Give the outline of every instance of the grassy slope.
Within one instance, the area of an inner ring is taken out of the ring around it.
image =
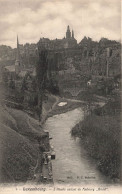
[[[25,182],[28,178],[31,171],[30,169],[33,169],[36,165],[37,160],[38,156],[38,152],[40,152],[42,147],[44,148],[42,149],[48,150],[49,148],[49,142],[47,138],[45,138],[45,133],[40,127],[38,121],[28,116],[27,114],[20,110],[10,108],[0,105],[0,151],[1,155],[0,160],[0,183],[7,182],[14,182],[18,181],[19,182],[23,181]],[[56,99],[52,96],[48,96],[48,101],[44,104],[44,108],[46,112],[52,107]],[[4,98],[4,92],[3,95],[1,98]],[[41,152],[40,155],[41,157]]]
[[[33,168],[36,164],[37,159],[38,155],[38,144],[34,144],[36,143],[33,141],[29,141],[30,137],[27,136],[28,132],[31,132],[31,135],[35,133],[32,129],[31,130],[27,124],[25,128],[24,118],[25,120],[26,118],[26,113],[25,115],[22,111],[16,110],[11,110],[12,114],[9,113],[10,109],[4,109],[1,105],[0,110],[0,153],[2,153],[0,158],[1,162],[0,161],[1,166],[0,171],[1,169],[0,176],[0,182],[10,182],[17,181],[21,182],[22,181],[26,181],[28,177],[30,172],[30,168]],[[37,130],[36,134],[40,135],[39,134],[39,132]]]
[[[106,175],[111,177],[112,179],[116,179],[120,178],[120,130],[121,126],[120,114],[120,110],[118,112],[118,107],[120,109],[120,102],[115,102],[110,102],[104,107],[99,110],[99,116],[95,113],[86,117],[85,119],[74,127],[72,131],[73,134],[82,138],[84,146],[85,146],[90,156],[96,159],[98,168],[101,171]],[[102,116],[100,112],[104,113],[105,112],[104,116],[103,114]]]

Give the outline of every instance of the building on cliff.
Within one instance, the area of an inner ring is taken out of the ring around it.
[[[68,48],[72,48],[77,47],[77,41],[74,36],[74,32],[72,29],[72,33],[71,33],[69,25],[68,25],[66,33],[66,37],[65,37],[62,39],[57,39],[57,38],[53,40],[47,39],[49,38],[43,38],[45,37],[39,39],[38,45],[43,48],[45,48],[49,50],[55,50]]]
[[[74,37],[74,32],[72,29],[72,34],[71,34],[69,25],[68,25],[66,34],[66,38],[63,39],[63,42],[64,48],[72,48],[77,46],[77,41]]]

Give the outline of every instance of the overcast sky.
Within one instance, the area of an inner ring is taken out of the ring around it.
[[[120,31],[121,5],[121,0],[0,0],[0,44],[11,45],[9,46],[16,47],[16,35],[18,34],[20,43],[23,44],[27,42],[31,43],[36,42],[42,37],[47,37],[51,39],[60,38],[64,38],[67,26],[68,25],[74,29],[75,37],[79,42],[84,36],[88,36],[95,40],[99,40],[102,36],[111,39],[120,40]]]

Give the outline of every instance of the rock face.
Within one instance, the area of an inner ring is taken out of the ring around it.
[[[55,80],[57,76],[57,79],[60,90],[62,88],[67,88],[78,87],[83,88],[85,83],[93,77],[99,78],[106,77],[108,74],[108,77],[112,78],[120,74],[121,66],[121,57],[120,50],[121,52],[121,47],[120,43],[115,41],[111,41],[107,39],[102,39],[98,42],[93,41],[89,38],[85,38],[79,43],[78,47],[59,50],[57,50],[49,51],[49,63],[50,71],[54,73]]]
[[[119,74],[120,73],[121,61],[120,50],[121,52],[121,47],[120,43],[115,41],[111,41],[107,39],[102,39],[98,42],[92,41],[92,39],[84,37],[84,39],[76,46],[78,47],[64,49],[60,50],[55,50],[49,51],[49,56],[48,54],[49,60],[49,66],[52,71],[59,71],[59,74],[63,74],[62,70],[63,71],[67,70],[72,72],[72,74],[77,72],[77,74],[79,73],[83,75],[91,75],[102,76],[106,76],[107,72],[107,64],[108,66],[108,76],[114,76]]]

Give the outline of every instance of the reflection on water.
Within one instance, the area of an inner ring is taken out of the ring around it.
[[[54,182],[55,184],[59,183],[68,184],[85,184],[83,183],[92,184],[102,184],[106,182],[105,177],[104,178],[96,168],[94,162],[90,160],[80,142],[80,138],[75,138],[75,139],[72,137],[70,132],[73,126],[74,127],[83,117],[83,112],[81,108],[71,111],[67,112],[63,114],[53,116],[53,117],[48,118],[45,125],[45,130],[49,130],[50,136],[54,139],[50,140],[50,142],[54,147],[54,149],[56,153],[56,158],[53,162],[52,160],[53,170],[53,176]]]

